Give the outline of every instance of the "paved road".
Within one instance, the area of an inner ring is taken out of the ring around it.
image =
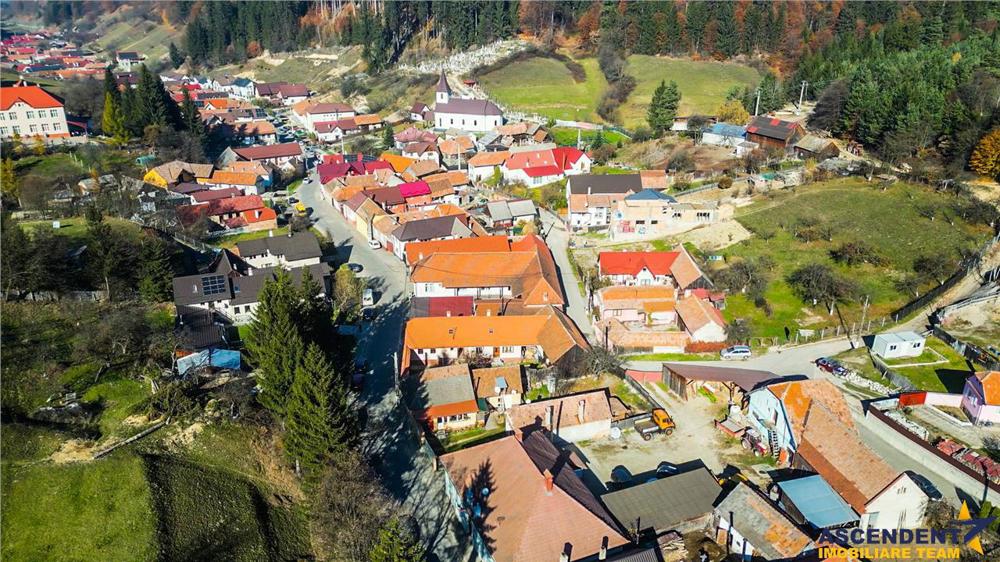
[[[366,451],[387,488],[414,518],[429,549],[436,559],[444,561],[469,559],[470,546],[447,497],[442,473],[435,470],[432,460],[420,446],[417,433],[395,391],[395,354],[399,351],[408,305],[405,270],[402,263],[388,252],[371,250],[364,238],[343,219],[330,204],[320,198],[319,183],[313,175],[301,184],[298,195],[303,204],[314,209],[313,215],[317,220],[316,227],[337,245],[338,263],[349,261],[360,264],[365,268],[361,274],[376,291],[378,315],[373,323],[365,326],[359,339],[357,354],[374,369],[374,375],[367,379],[362,398],[367,406],[368,419],[365,431]]]
[[[545,236],[545,241],[551,250],[558,268],[564,291],[567,298],[567,312],[581,331],[588,339],[592,339],[593,333],[585,298],[581,292],[579,283],[574,270],[570,263],[568,256],[568,247],[569,235],[562,220],[546,209],[540,209],[540,216],[542,224],[542,232]]]

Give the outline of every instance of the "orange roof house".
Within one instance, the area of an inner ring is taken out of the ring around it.
[[[508,430],[519,436],[537,429],[542,429],[559,436],[571,442],[607,435],[611,428],[612,414],[608,390],[603,388],[596,390],[577,393],[514,406],[507,411],[505,424]],[[590,426],[583,429],[579,426]],[[575,427],[579,429],[569,430]]]
[[[505,363],[516,364],[527,358],[542,359],[551,364],[570,358],[576,350],[586,350],[590,346],[577,328],[561,311],[548,306],[537,314],[525,316],[481,316],[425,317],[412,318],[406,323],[401,371],[405,372],[413,365],[433,366],[441,362],[461,362],[466,357],[489,354]]]
[[[410,243],[407,247],[407,261],[409,266],[413,266],[417,262],[436,253],[448,253],[505,252],[510,251],[510,241],[508,237],[503,235],[475,237]]]
[[[509,251],[491,252],[460,252],[454,253],[436,252],[415,263],[410,277],[417,286],[417,296],[451,296],[465,289],[476,289],[480,298],[507,298],[521,300],[525,306],[563,306],[565,302],[555,263],[547,247],[533,234],[512,242]],[[450,294],[436,294],[442,291]],[[414,249],[408,249],[409,255]]]
[[[613,518],[574,472],[575,468],[541,432],[533,432],[520,440],[512,436],[440,456],[451,486],[457,492],[451,496],[461,513],[480,513],[481,517],[471,518],[472,532],[478,536],[493,561],[500,562],[559,560],[563,552],[571,550],[571,560],[595,559],[604,546],[612,553],[629,542],[617,530]]]
[[[228,185],[244,187],[256,187],[260,181],[260,177],[256,174],[249,172],[240,172],[220,170],[216,170],[207,178],[201,177],[197,178],[197,183],[205,185]]]
[[[974,423],[979,424],[983,422],[1000,423],[1000,371],[982,371],[970,376],[966,379],[963,391],[962,408]]]
[[[46,108],[62,108],[64,103],[38,86],[12,86],[0,88],[0,110],[7,111],[16,103],[21,102],[35,109]]]
[[[753,426],[766,438],[769,434],[774,433],[782,461],[799,448],[803,440],[807,417],[813,404],[822,404],[843,426],[853,430],[854,426],[852,415],[842,394],[830,381],[823,379],[806,379],[786,382],[778,382],[755,390],[750,393],[748,418]]]
[[[416,160],[414,159],[394,154],[387,152],[385,152],[380,155],[380,160],[388,162],[396,173],[401,173],[411,166]]]

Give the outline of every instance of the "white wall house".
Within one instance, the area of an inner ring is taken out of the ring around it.
[[[69,136],[65,113],[61,102],[38,86],[14,86],[0,88],[0,138],[11,138],[17,135],[21,137],[33,137],[56,138]]]
[[[889,359],[911,357],[917,357],[922,354],[925,346],[926,338],[912,331],[898,332],[877,334],[874,338],[871,348],[872,352],[885,359]]]
[[[866,503],[865,512],[861,516],[860,527],[864,529],[894,529],[919,527],[923,522],[925,510],[929,498],[907,474],[903,473],[880,493]]]
[[[474,99],[462,99],[453,97],[443,71],[436,88],[434,115],[434,124],[436,129],[456,129],[473,132],[487,132],[503,124],[503,113],[496,105],[488,100]]]
[[[437,297],[470,296],[476,299],[498,299],[504,297],[509,298],[513,296],[510,286],[480,287],[470,287],[450,288],[446,287],[441,283],[427,283],[419,282],[414,284],[414,296],[419,297]]]

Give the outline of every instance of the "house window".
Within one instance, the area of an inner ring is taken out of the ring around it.
[[[674,212],[672,216],[675,219],[681,219],[682,215],[680,212]]]
[[[37,125],[33,124],[32,123],[29,127],[29,131],[32,133],[34,133],[38,132],[38,128]]]
[[[920,342],[914,342],[911,344],[913,349],[917,349],[921,347],[921,346]]]
[[[890,344],[888,348],[889,351],[892,351],[896,350],[897,346],[894,344]]]
[[[41,127],[43,132],[48,132],[49,130],[49,125],[44,123],[43,123]]]
[[[711,216],[710,212],[698,212],[696,215],[697,220],[702,221],[709,221],[711,217]]]
[[[35,112],[33,111],[27,111],[26,114],[26,118],[29,119],[34,119],[35,117]]]
[[[53,126],[53,130],[57,131],[61,131],[61,123],[55,123]]]
[[[16,125],[12,127],[12,132],[15,134],[20,134],[21,130],[20,131],[20,126],[16,126]]]
[[[426,351],[428,352],[426,353],[431,354],[435,354],[436,352],[436,348],[432,348]]]
[[[8,134],[8,127],[0,127],[0,135],[4,135]]]
[[[5,120],[6,118],[6,113],[0,113],[0,121]]]
[[[241,311],[240,306],[236,306],[234,307],[234,311],[236,314],[240,314]]]
[[[50,117],[54,117],[52,118],[58,117],[58,110],[54,109],[50,110]]]

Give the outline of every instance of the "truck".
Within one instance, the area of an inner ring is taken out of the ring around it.
[[[662,433],[668,436],[672,434],[675,427],[675,423],[665,409],[657,408],[651,411],[648,418],[634,422],[634,430],[646,441],[650,441],[655,434]]]

